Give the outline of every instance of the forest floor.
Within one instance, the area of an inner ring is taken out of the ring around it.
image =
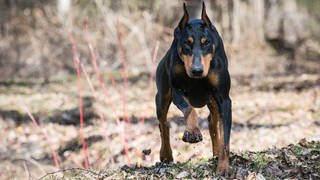
[[[0,179],[20,178],[24,177],[39,178],[47,174],[44,179],[57,179],[65,177],[120,179],[127,178],[192,178],[196,179],[210,177],[216,177],[215,170],[217,159],[211,155],[211,146],[206,119],[208,112],[207,108],[198,109],[200,127],[204,138],[202,142],[195,144],[184,143],[181,139],[185,126],[181,113],[172,105],[169,111],[170,133],[173,156],[176,163],[166,164],[159,163],[160,138],[154,103],[155,87],[154,82],[149,86],[149,76],[147,72],[136,74],[129,72],[126,96],[126,115],[130,117],[130,123],[118,118],[123,115],[122,86],[121,71],[112,73],[115,80],[113,85],[105,74],[106,91],[102,90],[92,74],[94,86],[97,90],[97,99],[94,98],[84,78],[81,82],[83,87],[84,113],[85,126],[84,131],[88,148],[90,170],[83,170],[84,159],[80,142],[77,85],[75,76],[62,77],[45,83],[35,80],[23,80],[4,82],[0,82],[0,129],[1,133],[0,142]],[[297,72],[285,72],[286,60],[284,56],[278,55],[268,48],[261,51],[235,52],[229,57],[230,71],[232,78],[231,96],[233,103],[233,123],[230,148],[232,153],[231,160],[232,177],[239,179],[260,179],[272,177],[280,179],[287,178],[308,178],[315,179],[320,178],[320,132],[320,82],[319,61],[297,61]],[[53,174],[48,173],[57,171],[51,158],[50,145],[57,152],[61,168],[70,170],[61,171]],[[24,104],[28,107],[40,124],[41,128],[33,126],[24,108]],[[43,130],[48,133],[49,141],[43,135]]]
[[[308,142],[304,139],[295,145],[292,144],[286,147],[280,148],[274,148],[263,151],[254,152],[248,151],[237,154],[232,153],[230,158],[231,172],[227,177],[220,177],[215,172],[217,165],[217,158],[205,159],[189,160],[185,162],[171,163],[167,164],[158,162],[151,166],[129,166],[125,165],[117,170],[105,170],[101,171],[89,170],[78,168],[72,168],[54,172],[44,175],[41,179],[77,178],[92,179],[207,179],[211,178],[230,179],[248,179],[252,180],[277,179],[320,179],[320,141],[314,141]]]

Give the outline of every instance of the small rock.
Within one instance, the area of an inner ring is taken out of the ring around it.
[[[236,178],[239,179],[244,179],[245,176],[247,172],[247,170],[241,167],[239,167],[237,173],[236,174]]]
[[[272,164],[266,168],[266,172],[271,175],[272,174],[279,176],[283,173],[277,164]]]
[[[188,176],[189,174],[190,176],[190,173],[186,171],[184,171],[180,172],[176,177],[177,178],[181,179],[179,178],[184,178]]]
[[[246,180],[266,180],[264,176],[263,175],[259,173],[258,174],[255,172],[250,173],[247,177]]]
[[[262,174],[258,173],[256,177],[256,180],[266,180],[266,179]]]
[[[158,174],[161,174],[165,172],[166,170],[166,168],[160,168],[158,172],[160,173]]]

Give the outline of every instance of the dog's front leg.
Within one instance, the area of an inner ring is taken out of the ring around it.
[[[185,120],[186,120],[186,129],[184,132],[182,140],[185,142],[192,143],[197,143],[201,141],[202,141],[202,135],[199,128],[197,114],[195,110],[186,100],[183,96],[182,93],[174,89],[172,91],[173,99],[173,103],[183,112]]]
[[[221,131],[222,131],[222,122],[219,110],[219,108],[215,100],[213,98],[208,105],[208,108],[210,112],[210,114],[208,117],[208,121],[209,131],[211,139],[212,145],[212,151],[214,156],[218,156],[219,154],[220,147],[222,146],[222,139],[224,138],[220,137],[223,135]]]
[[[210,111],[209,122],[209,128],[212,142],[213,150],[213,154],[218,153],[218,165],[217,170],[219,174],[229,174],[230,170],[229,165],[229,144],[231,128],[232,119],[231,114],[231,101],[229,97],[217,99],[216,100],[212,99],[208,106]]]
[[[167,121],[167,114],[171,101],[172,101],[171,92],[169,89],[167,92],[158,92],[156,96],[156,101],[157,117],[159,121],[159,126],[161,137],[160,162],[171,162],[173,161],[172,152],[170,144],[170,140],[169,125]]]
[[[231,105],[231,101],[229,97],[225,97],[227,98],[223,98],[220,106],[222,115],[223,133],[223,145],[220,150],[219,155],[218,167],[217,168],[219,174],[223,174],[225,173],[229,174],[230,173],[229,164],[229,150],[230,152],[229,146],[230,136],[232,120]]]
[[[197,143],[201,141],[202,141],[202,135],[199,128],[198,122],[198,118],[195,109],[191,106],[186,107],[183,112],[186,120],[186,129],[184,132],[183,138],[181,139],[185,142],[192,143]]]

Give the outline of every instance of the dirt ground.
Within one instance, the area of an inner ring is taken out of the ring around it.
[[[230,161],[231,167],[231,173],[227,176],[220,176],[214,171],[217,166],[217,158],[191,160],[181,163],[171,163],[167,164],[159,162],[151,166],[123,166],[117,170],[113,171],[108,170],[100,171],[89,170],[78,168],[65,169],[47,174],[40,178],[41,179],[82,178],[87,179],[210,179],[248,179],[252,180],[279,179],[319,179],[320,161],[320,141],[316,142],[314,141],[308,142],[303,138],[298,144],[294,145],[292,144],[286,147],[280,148],[273,148],[268,150],[256,152],[246,152],[238,154],[231,153]]]
[[[233,103],[233,124],[230,147],[233,153],[243,153],[285,147],[292,143],[296,144],[302,139],[320,141],[320,61],[313,61],[297,60],[297,72],[288,72],[284,71],[287,61],[284,55],[278,55],[270,49],[263,47],[258,51],[231,52],[229,57],[230,71],[232,78],[231,96]],[[39,82],[35,80],[26,80],[0,83],[0,129],[1,133],[0,142],[0,179],[28,177],[37,178],[56,170],[50,152],[50,144],[58,154],[60,162],[62,168],[82,168],[84,160],[80,142],[77,85],[75,76],[57,78],[48,83]],[[85,79],[82,80],[84,100],[85,132],[91,168],[96,171],[105,170],[110,171],[128,164],[152,168],[155,163],[159,161],[160,138],[154,104],[155,84],[149,85],[149,72],[131,73],[129,68],[126,113],[132,121],[128,123],[118,118],[123,115],[122,106],[122,86],[120,72],[113,72],[112,77],[116,80],[113,87],[109,75],[105,75],[106,88],[107,92],[102,91],[93,74],[94,86],[97,90],[95,100]],[[185,163],[191,160],[200,163],[211,158],[211,147],[206,118],[209,112],[206,108],[198,109],[199,121],[204,139],[198,144],[186,144],[181,139],[185,127],[184,122],[178,109],[172,105],[168,115],[171,127],[170,134],[175,162]],[[41,128],[33,126],[22,105],[26,104],[40,124]],[[42,131],[48,132],[49,141],[43,136]],[[126,141],[128,146],[128,154],[124,153]],[[319,149],[314,152],[319,155]]]

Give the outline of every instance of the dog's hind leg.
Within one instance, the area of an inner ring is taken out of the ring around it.
[[[183,97],[182,94],[177,91],[178,90],[173,89],[172,92],[173,98],[173,102],[183,113],[186,120],[186,129],[184,132],[184,134],[182,140],[185,142],[192,143],[196,143],[202,141],[202,136],[201,132],[199,128],[197,115],[195,109],[190,105],[189,105]]]

